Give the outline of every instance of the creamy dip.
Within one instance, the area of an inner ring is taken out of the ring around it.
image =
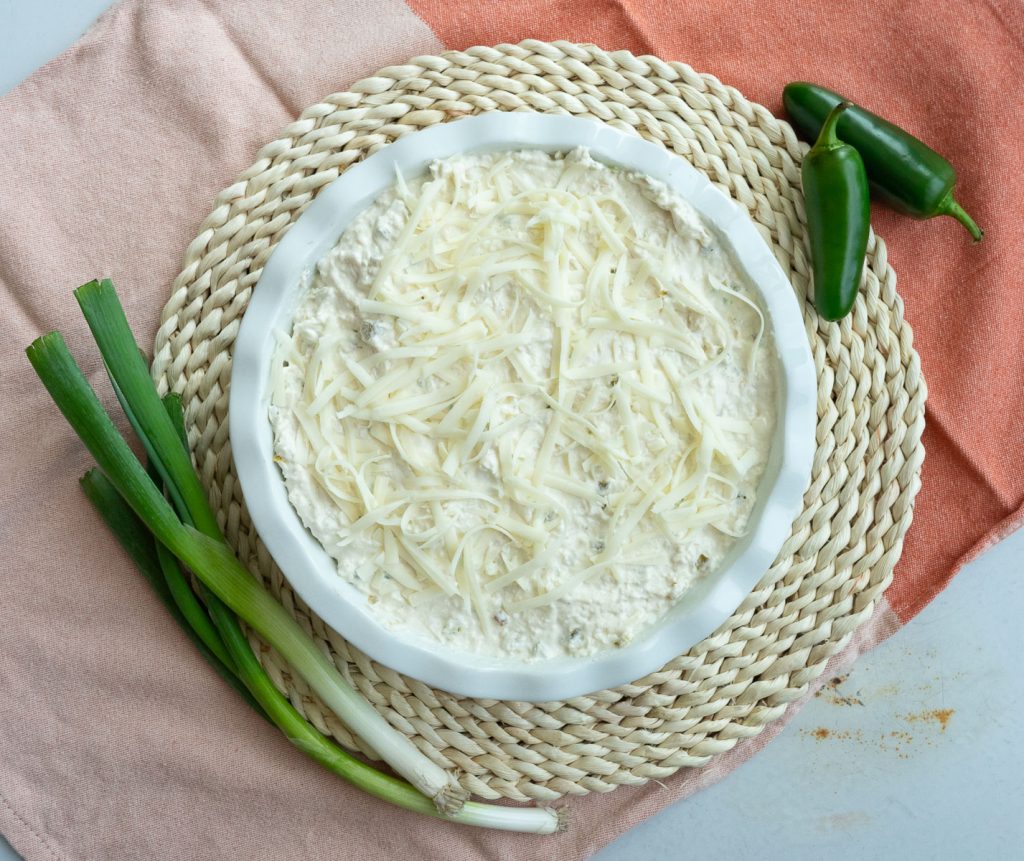
[[[531,661],[567,655],[581,656],[624,645],[659,619],[696,580],[713,572],[746,527],[776,422],[776,360],[759,302],[720,243],[691,207],[661,183],[598,163],[581,149],[566,154],[520,151],[461,156],[434,163],[426,177],[397,183],[354,221],[312,273],[273,359],[270,412],[275,450],[291,503],[345,578],[362,592],[381,622],[396,631],[474,653]]]

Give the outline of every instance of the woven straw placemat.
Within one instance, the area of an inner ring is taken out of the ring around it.
[[[664,778],[683,766],[701,766],[779,718],[869,615],[892,576],[911,517],[923,456],[925,386],[883,240],[871,236],[862,292],[851,315],[839,324],[824,324],[807,305],[805,322],[818,372],[817,449],[803,511],[770,571],[721,628],[659,671],[619,689],[543,704],[471,700],[436,690],[372,662],[324,625],[295,595],[257,538],[246,511],[229,454],[227,412],[232,346],[252,289],[275,245],[318,192],[351,165],[404,134],[466,115],[496,110],[527,110],[589,117],[662,144],[689,161],[747,209],[801,297],[806,297],[809,277],[799,166],[805,148],[787,124],[715,79],[684,65],[580,44],[528,42],[413,58],[405,65],[388,67],[309,108],[259,153],[256,162],[216,198],[214,208],[188,249],[156,336],[153,372],[162,390],[182,392],[195,459],[229,539],[254,572],[333,656],[347,677],[380,712],[440,765],[457,770],[465,787],[481,797],[547,800]],[[252,639],[275,682],[309,720],[350,748],[361,746],[273,653]]]

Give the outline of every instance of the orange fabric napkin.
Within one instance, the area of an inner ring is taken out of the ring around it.
[[[0,829],[27,859],[416,858],[582,859],[633,824],[719,778],[766,744],[782,722],[700,771],[683,772],[667,782],[569,801],[574,827],[555,837],[522,837],[455,827],[386,808],[321,771],[254,716],[199,659],[93,516],[75,483],[90,462],[30,371],[21,350],[37,333],[60,327],[95,384],[104,377],[69,290],[97,274],[118,282],[139,339],[148,344],[180,257],[216,194],[303,107],[382,66],[446,48],[536,38],[586,41],[683,60],[777,110],[783,83],[803,78],[831,85],[916,132],[953,160],[960,172],[959,199],[988,232],[977,248],[951,219],[919,224],[878,209],[874,224],[888,243],[931,390],[923,490],[897,578],[880,610],[833,666],[837,670],[919,612],[967,559],[1021,523],[1023,502],[1024,304],[1020,299],[1024,119],[1014,106],[1024,71],[1024,8],[1010,0],[969,3],[887,2],[852,7],[767,0],[706,4],[578,0],[562,3],[354,0],[337,9],[311,0],[266,5],[247,0],[129,0],[105,15],[75,46],[0,101],[0,282],[5,312],[0,320],[0,434],[7,457],[0,481],[0,567],[4,593],[0,637]]]

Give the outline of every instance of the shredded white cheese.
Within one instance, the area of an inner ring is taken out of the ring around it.
[[[453,158],[433,165],[429,177],[398,182],[354,222],[316,269],[274,358],[271,380],[275,450],[293,504],[307,526],[389,626],[458,648],[526,660],[585,654],[622,645],[663,614],[697,577],[713,569],[745,527],[775,423],[774,360],[763,313],[728,257],[692,209],[656,182],[600,165],[580,149],[561,157],[528,151]]]

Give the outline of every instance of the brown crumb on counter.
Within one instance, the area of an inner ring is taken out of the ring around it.
[[[956,711],[951,708],[937,709],[914,714],[909,714],[902,716],[903,720],[912,723],[928,721],[933,721],[939,725],[942,732],[945,732],[952,716]]]
[[[840,690],[840,686],[844,684],[849,678],[849,673],[841,676],[836,676],[824,684],[819,690],[815,692],[815,697],[820,699],[822,698],[834,705],[852,706],[853,705],[864,706],[863,700],[858,696],[845,694]],[[860,694],[859,690],[856,694]]]

